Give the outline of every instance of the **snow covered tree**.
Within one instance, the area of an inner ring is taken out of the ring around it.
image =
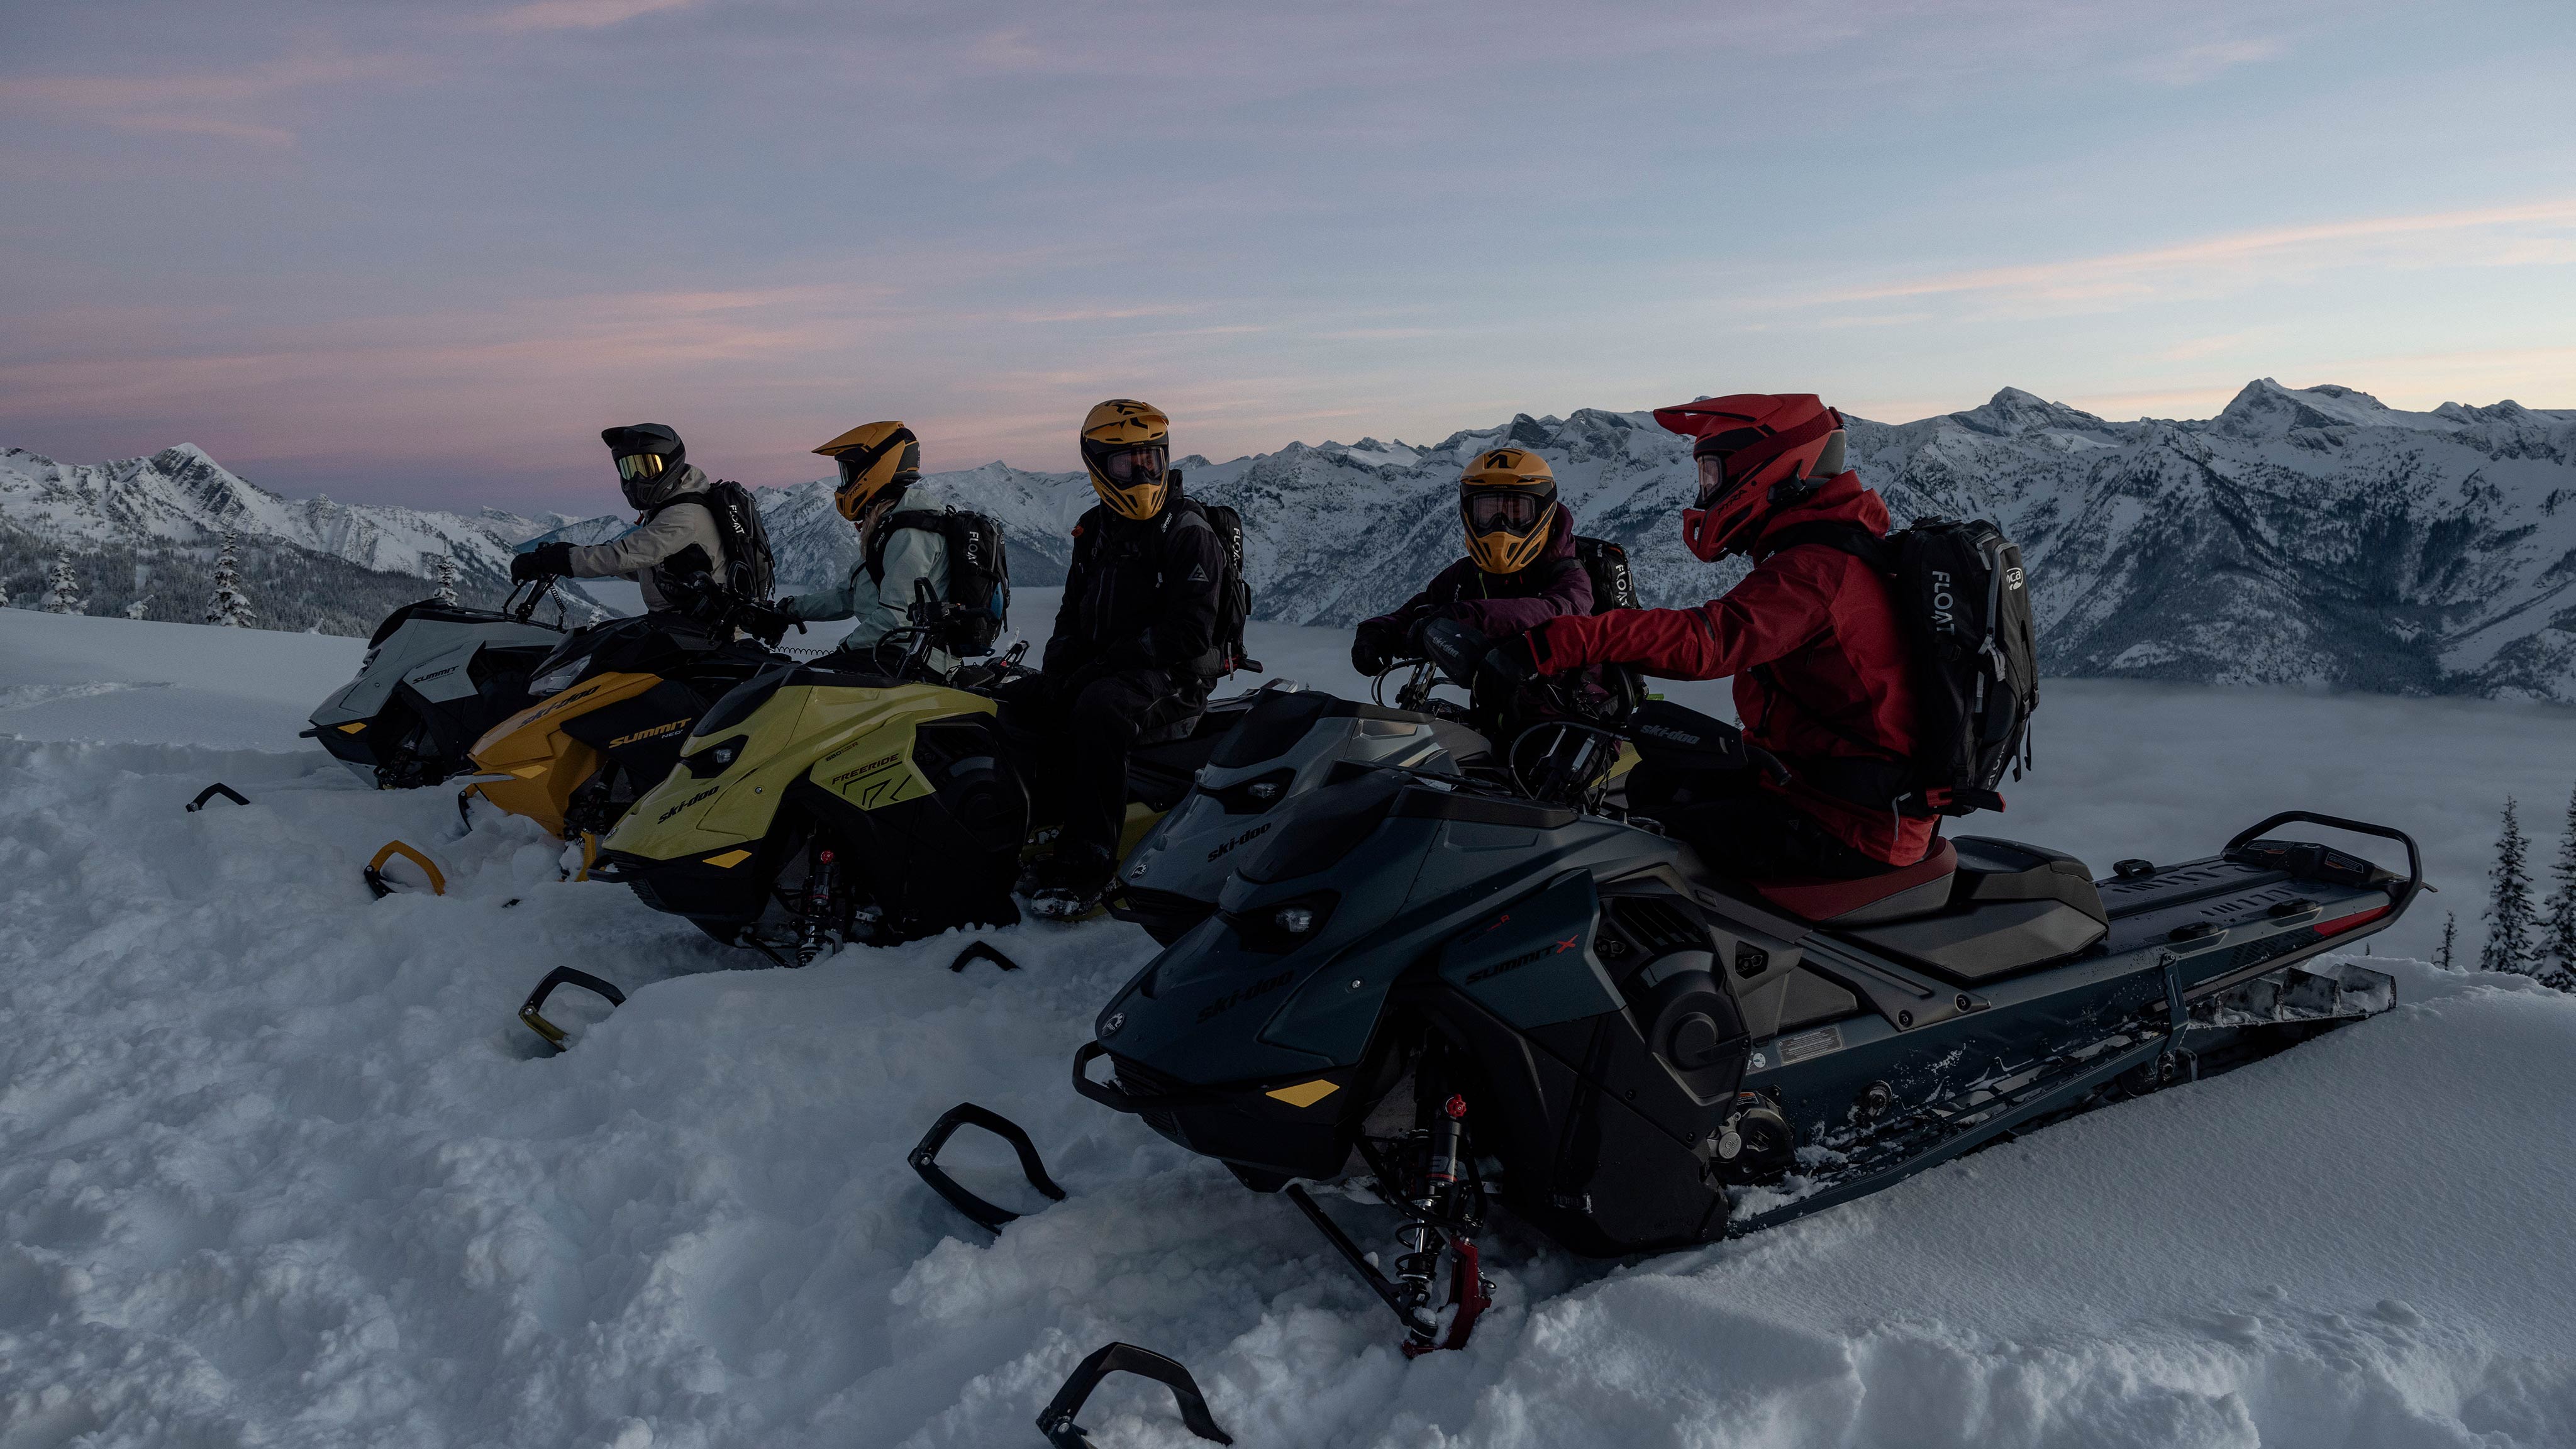
[[[433,576],[437,585],[435,597],[441,603],[452,606],[459,604],[457,589],[458,569],[453,553],[438,555]]]
[[[240,584],[236,565],[237,533],[227,529],[215,572],[214,587],[205,615],[205,623],[233,627],[252,627],[256,616]]]
[[[2503,811],[2497,863],[2489,874],[2494,887],[2487,913],[2489,932],[2479,962],[2481,970],[2533,974],[2535,921],[2526,857],[2529,844],[2519,828],[2516,801],[2508,796]]]
[[[2572,790],[2558,855],[2551,872],[2555,887],[2541,922],[2535,967],[2544,982],[2563,991],[2576,991],[2576,792]]]
[[[69,556],[58,556],[48,582],[48,611],[59,614],[80,614],[86,612]]]
[[[2441,969],[2448,971],[2456,970],[2455,957],[2456,929],[2456,912],[2446,912],[2440,943],[2437,951],[2435,964]]]
[[[126,619],[139,621],[147,618],[150,596],[147,595],[130,602],[123,612]]]

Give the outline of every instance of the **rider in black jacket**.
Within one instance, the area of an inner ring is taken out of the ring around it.
[[[1005,699],[1005,723],[1034,754],[1031,784],[1041,806],[1059,805],[1063,823],[1051,854],[1036,863],[1024,885],[1033,913],[1064,920],[1096,908],[1113,872],[1125,815],[1127,755],[1133,746],[1185,726],[1199,714],[1222,665],[1215,633],[1223,568],[1223,545],[1200,505],[1183,498],[1169,467],[1168,419],[1147,404],[1119,398],[1094,407],[1082,427],[1082,455],[1100,501],[1078,521],[1063,599],[1038,677],[1017,687]]]

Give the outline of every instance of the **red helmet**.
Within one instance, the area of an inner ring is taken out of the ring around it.
[[[1693,450],[1701,478],[1697,506],[1683,511],[1684,542],[1698,558],[1712,561],[1749,546],[1771,512],[1805,498],[1824,480],[1844,472],[1844,418],[1814,395],[1739,394],[1705,399],[1654,411],[1655,420],[1668,431],[1698,438]]]

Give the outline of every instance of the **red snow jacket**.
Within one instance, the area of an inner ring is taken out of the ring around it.
[[[1909,655],[1886,583],[1868,564],[1828,544],[1769,544],[1782,530],[1812,523],[1849,522],[1884,535],[1891,518],[1881,498],[1848,471],[1830,480],[1810,500],[1774,514],[1753,546],[1753,571],[1725,596],[1694,608],[1642,610],[1548,620],[1528,635],[1538,667],[1546,673],[1596,663],[1629,662],[1661,677],[1698,680],[1732,676],[1735,704],[1748,738],[1782,758],[1795,778],[1779,790],[1846,844],[1893,867],[1919,862],[1932,846],[1933,821],[1864,802],[1892,799],[1914,744],[1916,713]]]

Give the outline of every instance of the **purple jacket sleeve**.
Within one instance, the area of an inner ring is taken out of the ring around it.
[[[1392,612],[1365,621],[1361,627],[1372,625],[1381,626],[1400,636],[1407,634],[1413,626],[1423,619],[1443,611],[1443,606],[1434,601],[1455,597],[1464,581],[1461,576],[1472,569],[1472,562],[1463,559],[1445,568],[1426,587]]]
[[[1522,633],[1551,618],[1568,615],[1590,615],[1593,603],[1591,578],[1580,562],[1568,556],[1545,566],[1553,569],[1538,594],[1528,597],[1477,598],[1471,593],[1454,604],[1430,611],[1457,619],[1490,638]]]

